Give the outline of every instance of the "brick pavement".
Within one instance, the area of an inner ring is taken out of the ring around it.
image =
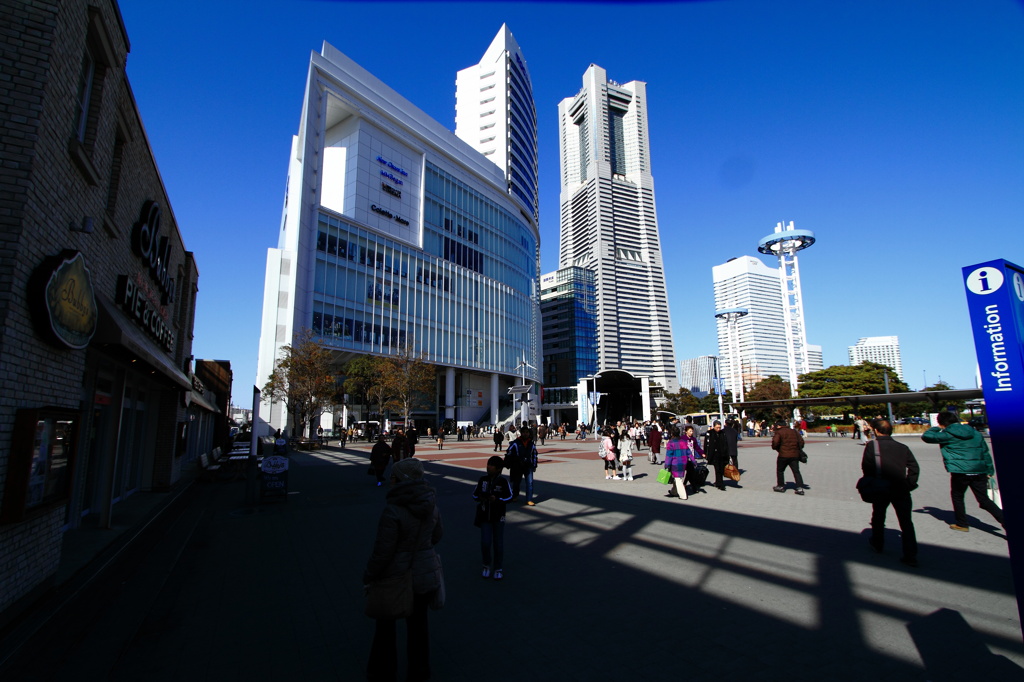
[[[479,578],[479,552],[470,491],[494,445],[488,440],[446,443],[441,452],[425,443],[417,448],[439,497],[446,528],[440,550],[447,575],[448,606],[430,616],[434,680],[577,680],[747,677],[754,680],[1024,679],[1024,654],[1005,540],[970,500],[971,533],[951,532],[947,476],[936,448],[908,438],[924,469],[914,500],[922,566],[914,571],[899,564],[898,530],[888,530],[886,553],[877,556],[868,550],[864,534],[870,509],[855,496],[860,448],[846,439],[811,440],[805,497],[772,492],[775,459],[764,438],[741,442],[742,488],[695,495],[686,501],[666,498],[654,478],[657,468],[638,458],[634,482],[604,480],[594,441],[550,441],[542,448],[536,487],[538,506],[511,508],[506,539],[506,580],[499,582]],[[99,602],[92,601],[79,642],[65,642],[57,650],[44,630],[47,679],[178,680],[361,679],[373,627],[362,615],[361,576],[384,495],[365,472],[368,444],[292,455],[289,502],[246,507],[243,482],[199,484],[191,502],[144,557],[124,569]],[[30,645],[19,663],[41,664]],[[82,623],[72,604],[67,618]]]

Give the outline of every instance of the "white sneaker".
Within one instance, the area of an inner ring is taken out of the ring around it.
[[[482,577],[485,578],[489,578],[491,575],[491,570],[490,566],[484,566],[482,570]]]
[[[617,475],[613,477],[613,480],[622,480],[622,477]]]
[[[610,475],[606,475],[605,478],[607,480],[611,479],[612,477]]]
[[[631,475],[626,478],[627,481],[632,481],[634,480],[632,476]]]

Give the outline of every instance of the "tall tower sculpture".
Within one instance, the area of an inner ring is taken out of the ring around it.
[[[776,226],[774,232],[759,241],[758,251],[763,254],[777,256],[779,261],[780,282],[785,314],[785,328],[791,390],[793,398],[797,395],[798,376],[812,370],[808,350],[798,263],[797,253],[813,245],[816,241],[813,232],[805,230],[795,230],[793,220],[786,227],[780,221]]]
[[[744,386],[736,327],[738,320],[749,313],[747,308],[730,308],[716,311],[715,318],[726,321],[727,331],[730,374],[729,379],[729,387],[733,392],[733,399],[742,403],[744,399]],[[723,390],[719,389],[720,413],[722,409],[721,398]]]
[[[622,84],[609,80],[605,69],[591,64],[583,77],[583,89],[559,103],[561,184],[559,268],[579,266],[595,272],[599,371],[621,369],[637,375],[645,375],[662,384],[669,393],[679,390],[655,203],[647,116],[646,83],[637,80]]]

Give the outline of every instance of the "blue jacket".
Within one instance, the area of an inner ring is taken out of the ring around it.
[[[921,437],[924,442],[940,445],[945,468],[949,473],[968,474],[994,474],[994,469],[988,446],[983,436],[975,428],[954,422],[943,430],[938,427],[929,428]]]

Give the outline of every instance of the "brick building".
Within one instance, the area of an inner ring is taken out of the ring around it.
[[[118,503],[139,492],[167,490],[179,484],[190,458],[209,446],[189,434],[190,424],[207,419],[218,407],[192,383],[191,348],[198,275],[193,255],[186,250],[150,148],[124,68],[130,44],[115,0],[0,1],[0,362],[0,626],[55,582],[65,535],[89,527],[108,528],[116,523]]]

